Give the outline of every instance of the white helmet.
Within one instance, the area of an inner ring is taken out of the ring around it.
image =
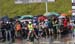
[[[28,23],[31,24],[31,22]]]
[[[8,24],[10,22],[7,21],[6,23]]]

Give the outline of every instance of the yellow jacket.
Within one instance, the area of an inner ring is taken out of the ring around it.
[[[28,24],[28,29],[30,30],[34,30],[33,25],[31,24],[32,25]]]

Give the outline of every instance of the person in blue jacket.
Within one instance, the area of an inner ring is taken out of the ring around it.
[[[51,19],[48,19],[48,25],[49,31],[49,35],[52,35],[53,29],[52,30],[53,26],[52,21]]]

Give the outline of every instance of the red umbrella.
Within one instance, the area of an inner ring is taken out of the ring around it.
[[[38,21],[43,21],[48,18],[44,16],[40,16],[38,19]]]

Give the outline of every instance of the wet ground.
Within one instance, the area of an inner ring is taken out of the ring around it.
[[[41,38],[38,40],[35,39],[34,42],[31,42],[24,39],[23,40],[17,39],[16,38],[15,43],[12,43],[8,41],[4,42],[5,43],[0,42],[0,44],[75,44],[75,38],[72,34],[68,34],[65,36],[61,37],[60,33],[59,35],[55,36],[51,36],[48,38]]]

